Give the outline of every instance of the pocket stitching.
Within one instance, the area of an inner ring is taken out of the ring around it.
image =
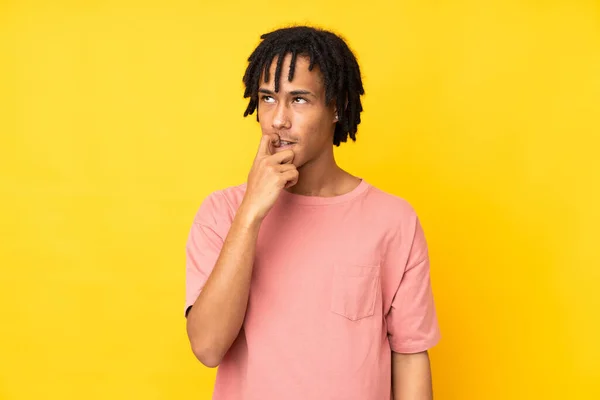
[[[333,279],[332,285],[333,283],[335,285],[335,279],[343,279],[348,283],[348,279],[357,278],[374,278],[375,283],[370,279],[368,290],[372,292],[368,294],[372,299],[365,314],[361,315],[357,312],[356,317],[348,315],[338,310],[334,307],[334,303],[337,291],[342,291],[341,294],[337,294],[337,296],[348,296],[347,291],[343,291],[344,287],[336,286],[332,287],[332,294],[331,298],[330,311],[336,314],[344,317],[352,321],[357,321],[374,315],[377,298],[377,288],[380,281],[380,265],[361,265],[357,264],[351,265],[345,264],[342,269],[342,264],[334,264]],[[359,270],[361,273],[349,273],[348,267],[352,267]],[[365,272],[370,271],[369,274]]]

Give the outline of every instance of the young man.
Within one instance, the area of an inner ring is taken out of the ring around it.
[[[249,104],[244,116],[256,111],[263,135],[246,183],[211,193],[202,203],[193,223],[187,245],[186,307],[187,331],[194,355],[207,367],[219,366],[213,398],[217,400],[417,400],[432,399],[430,365],[427,351],[440,339],[430,282],[427,244],[417,215],[406,201],[376,188],[340,168],[335,161],[332,147],[355,137],[362,109],[360,96],[364,93],[358,63],[345,42],[333,33],[304,26],[276,30],[262,36],[263,40],[251,55],[244,79]]]

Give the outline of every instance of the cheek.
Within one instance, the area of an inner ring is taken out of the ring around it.
[[[264,110],[260,111],[258,111],[257,114],[258,120],[260,125],[263,130],[267,127],[270,126],[270,120],[268,112]]]
[[[296,128],[300,131],[312,142],[317,142],[320,135],[324,134],[323,126],[323,122],[319,115],[313,115],[309,113],[297,115],[294,121]]]
[[[327,145],[328,139],[318,124],[304,126],[302,133],[302,146],[298,149],[302,159],[305,157],[311,158],[316,155],[322,152],[323,148]]]
[[[309,134],[311,138],[311,142],[316,145],[321,146],[330,139],[332,126],[329,122],[324,116],[320,115],[310,120],[310,122],[306,126],[306,130]]]

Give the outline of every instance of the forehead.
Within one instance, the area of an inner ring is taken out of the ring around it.
[[[321,70],[317,64],[313,64],[313,69],[309,72],[310,59],[306,56],[297,55],[295,62],[295,68],[293,78],[290,83],[288,80],[292,57],[289,52],[283,59],[281,70],[281,74],[279,84],[280,91],[287,91],[302,88],[316,92],[320,92],[323,87],[323,78]],[[278,60],[278,57],[275,57],[269,68],[269,81],[264,83],[264,70],[261,74],[259,86],[274,88],[275,72]]]

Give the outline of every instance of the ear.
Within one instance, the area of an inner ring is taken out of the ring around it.
[[[334,103],[333,114],[334,112],[333,123],[337,123],[339,121],[339,117],[337,109],[337,107]]]
[[[334,110],[333,108],[334,115],[333,122],[336,123],[339,121],[339,115],[337,110],[337,106],[335,102],[334,103]],[[346,99],[346,101],[344,109],[346,110],[348,105],[348,99]]]

